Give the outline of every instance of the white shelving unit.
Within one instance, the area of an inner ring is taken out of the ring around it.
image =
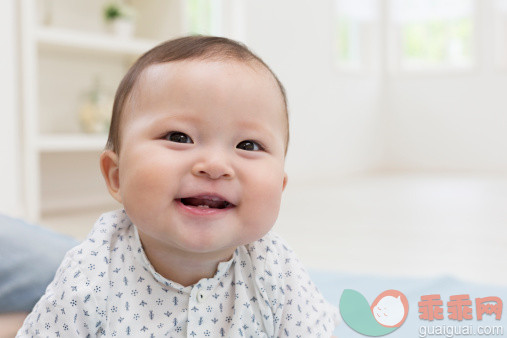
[[[61,47],[73,50],[87,50],[105,53],[116,53],[122,55],[139,55],[156,45],[156,42],[145,39],[129,39],[115,38],[114,36],[96,33],[91,33],[75,31],[67,29],[49,28],[42,27],[37,30],[36,35],[36,39],[40,46]]]
[[[43,153],[77,151],[99,151],[103,149],[108,138],[104,135],[98,134],[100,135],[77,134],[76,134],[40,135],[37,144],[38,151]]]
[[[83,94],[93,83],[93,79],[99,77],[113,95],[117,85],[130,64],[141,54],[163,41],[182,34],[184,25],[181,21],[184,4],[184,0],[136,0],[132,2],[138,13],[136,31],[132,38],[121,38],[106,32],[102,20],[102,9],[106,2],[101,0],[82,0],[69,2],[65,0],[22,0],[20,5],[21,21],[21,67],[22,77],[21,98],[23,115],[24,189],[27,217],[37,222],[46,211],[94,208],[110,200],[98,169],[98,158],[106,142],[107,134],[87,134],[80,131],[78,113]],[[51,16],[50,24],[41,24],[41,13]]]

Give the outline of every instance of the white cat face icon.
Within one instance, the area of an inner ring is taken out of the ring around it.
[[[383,326],[388,327],[399,327],[404,321],[407,315],[408,309],[408,302],[405,296],[400,292],[396,290],[387,290],[379,295],[372,304],[371,309],[373,315],[376,321]]]

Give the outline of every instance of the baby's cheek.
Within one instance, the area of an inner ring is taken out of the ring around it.
[[[250,195],[252,206],[251,210],[253,219],[256,219],[259,227],[270,229],[277,219],[280,206],[282,190],[282,184],[277,181],[279,180],[272,179],[270,180],[264,180],[255,185],[254,186]]]
[[[157,171],[155,166],[143,165],[133,163],[127,171],[126,175],[123,178],[123,184],[125,188],[124,193],[129,195],[125,197],[132,198],[139,198],[143,195],[151,191],[153,193],[155,188],[159,185],[159,181],[157,178]]]
[[[172,190],[172,186],[169,184],[172,171],[168,166],[155,160],[131,159],[133,160],[125,163],[123,177],[121,177],[122,195],[124,206],[132,211],[138,209],[145,213],[150,212],[156,212],[158,208],[165,206],[169,203]]]

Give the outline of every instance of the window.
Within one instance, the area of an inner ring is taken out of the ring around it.
[[[222,34],[222,0],[186,0],[187,32],[190,34],[197,34],[221,36]]]
[[[473,53],[474,31],[474,0],[390,0],[389,5],[390,39],[392,39],[393,57],[390,63],[399,69],[408,70],[451,69],[463,69],[470,68],[474,61]]]
[[[378,43],[380,39],[378,35],[379,13],[379,0],[335,0],[334,5],[335,22],[334,33],[335,60],[338,68],[342,70],[353,70],[351,71],[365,70],[373,67],[378,53]]]

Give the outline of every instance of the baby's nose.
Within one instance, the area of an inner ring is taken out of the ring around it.
[[[234,176],[234,171],[231,166],[231,165],[222,159],[218,158],[209,158],[199,161],[194,165],[192,169],[192,173],[196,176],[205,177],[212,179],[221,179],[219,178],[228,179],[232,179]]]

